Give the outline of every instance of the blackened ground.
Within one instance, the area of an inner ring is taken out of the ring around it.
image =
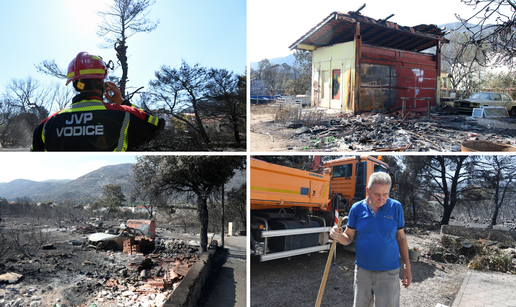
[[[49,234],[49,243],[47,249],[41,250],[31,257],[24,256],[16,252],[12,252],[2,255],[0,262],[0,275],[9,272],[21,274],[23,278],[15,284],[0,284],[0,306],[9,306],[7,303],[22,299],[20,306],[28,306],[34,301],[39,301],[42,306],[50,306],[58,301],[61,307],[88,306],[95,302],[99,306],[116,306],[116,302],[110,298],[120,294],[121,290],[125,288],[130,289],[139,283],[139,273],[128,270],[127,265],[131,262],[142,260],[142,255],[125,255],[120,252],[104,251],[98,251],[87,246],[87,234],[74,231],[73,225],[58,229],[49,227],[50,223],[39,221],[37,226]],[[177,236],[170,232],[158,227],[157,232],[159,237],[156,241],[157,246],[156,251],[167,257],[198,253],[198,247],[192,244],[197,235],[182,234]],[[4,218],[0,230],[3,235],[8,234],[11,228],[24,223],[23,219]],[[115,280],[117,286],[110,288],[106,287],[109,280]],[[105,293],[103,303],[99,305],[99,293]]]
[[[289,121],[285,123],[274,120],[275,105],[252,105],[250,122],[251,130],[251,151],[383,151],[401,151],[414,152],[418,151],[455,152],[461,151],[461,142],[469,140],[483,140],[494,141],[511,145],[516,145],[516,130],[514,126],[516,118],[472,118],[471,116],[450,114],[443,110],[436,110],[428,120],[425,114],[407,116],[403,118],[397,113],[382,114],[373,112],[364,113],[356,116],[346,115],[334,110],[324,110],[324,116],[316,122],[308,122],[296,123]],[[304,109],[303,113],[308,114],[322,110]]]

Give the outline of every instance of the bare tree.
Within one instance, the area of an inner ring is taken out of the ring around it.
[[[57,64],[54,59],[50,60],[45,60],[40,63],[35,65],[37,71],[48,75],[54,77],[61,79],[66,79],[67,73],[66,75],[66,70],[61,69]]]
[[[7,86],[6,91],[0,99],[0,122],[1,126],[0,133],[0,144],[4,147],[21,147],[30,146],[34,129],[42,120],[48,116],[48,112],[46,108],[51,95],[51,89],[43,87],[38,81],[29,76],[25,79],[12,79]]]
[[[483,69],[479,63],[484,63],[485,59],[481,48],[473,45],[466,46],[466,42],[469,40],[468,34],[457,30],[452,30],[449,37],[451,43],[443,45],[442,52],[442,70],[449,75],[452,89],[461,97],[468,96],[474,88],[478,88],[480,78],[475,84],[474,79],[481,71]]]
[[[227,197],[228,201],[227,205],[228,209],[227,217],[232,218],[238,219],[241,223],[243,228],[241,229],[246,229],[246,225],[247,217],[246,219],[247,208],[246,201],[247,197],[246,188],[247,184],[243,184],[237,188],[233,188],[227,192]]]
[[[402,166],[401,168],[398,190],[397,192],[398,200],[405,206],[412,209],[412,219],[415,227],[418,222],[418,215],[421,215],[421,210],[425,201],[430,198],[431,193],[426,181],[429,177],[424,176],[425,168],[425,164],[431,162],[429,161],[433,158],[429,156],[400,156],[394,161],[398,167]],[[393,164],[394,163],[388,162],[392,168]]]
[[[314,156],[299,156],[295,155],[293,156],[254,156],[252,157],[266,162],[298,169],[305,170],[310,170],[310,168],[314,162]]]
[[[37,226],[37,222],[35,221],[34,216],[30,216],[32,220],[28,223],[21,226],[17,225],[12,225],[9,231],[8,230],[7,235],[9,242],[10,248],[14,251],[23,255],[27,257],[32,257],[36,255],[47,242],[48,244],[50,237],[50,232],[45,232],[42,228]]]
[[[49,106],[48,108],[51,112],[53,110],[55,111],[63,109],[67,105],[71,103],[74,96],[77,94],[73,88],[74,87],[68,87],[61,83],[53,83],[51,95],[49,97]]]
[[[422,165],[425,171],[423,175],[427,178],[425,180],[429,183],[428,188],[433,193],[432,195],[443,208],[443,215],[441,221],[441,225],[448,225],[452,213],[462,193],[464,193],[473,186],[468,184],[471,179],[470,174],[475,170],[476,162],[476,156],[433,156]]]
[[[126,92],[126,85],[128,78],[127,43],[127,39],[137,33],[144,32],[150,32],[156,29],[157,25],[159,24],[159,20],[155,22],[150,21],[147,17],[150,11],[149,7],[155,3],[155,1],[147,0],[113,0],[113,3],[104,11],[99,11],[98,14],[103,20],[98,26],[97,35],[103,38],[108,45],[108,47],[113,46],[116,52],[117,57],[122,70],[122,76],[120,80],[120,89],[123,97],[125,98]]]
[[[469,34],[469,38],[462,48],[465,50],[471,46],[480,47],[483,57],[486,61],[479,61],[480,58],[473,59],[482,65],[501,65],[512,68],[514,64],[514,59],[516,55],[516,45],[515,41],[516,27],[516,2],[513,0],[460,0],[466,5],[474,8],[475,12],[472,16],[463,18],[459,15],[455,15],[461,22],[461,29]]]
[[[488,226],[491,228],[495,225],[497,225],[497,221],[501,207],[513,198],[507,197],[514,191],[515,187],[514,181],[516,177],[516,157],[509,155],[494,155],[492,156],[483,156],[479,161],[479,166],[476,173],[479,184],[484,188],[483,191],[489,195],[492,201],[488,202],[492,205],[492,215]]]

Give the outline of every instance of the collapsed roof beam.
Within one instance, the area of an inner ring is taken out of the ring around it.
[[[365,8],[366,4],[364,3],[360,8],[351,14],[351,15],[355,15],[359,14],[360,11]]]
[[[384,22],[393,17],[395,14],[392,14],[387,17],[387,18],[379,20],[380,22]]]

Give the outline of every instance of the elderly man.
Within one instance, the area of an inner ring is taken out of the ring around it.
[[[372,307],[374,301],[375,307],[396,307],[400,305],[399,258],[400,254],[404,265],[402,284],[407,288],[412,282],[411,268],[408,255],[408,246],[404,230],[404,219],[403,210],[400,202],[389,198],[389,193],[391,186],[391,178],[387,173],[377,172],[371,175],[366,189],[368,197],[352,206],[345,231],[341,228],[334,226],[330,233],[330,237],[345,245],[349,245],[357,234],[354,291],[354,307]]]

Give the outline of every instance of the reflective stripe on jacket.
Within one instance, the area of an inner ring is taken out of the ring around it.
[[[125,151],[130,150],[143,143],[149,142],[164,129],[165,121],[131,105],[127,100],[121,105],[102,102],[101,98],[91,93],[85,93],[75,96],[71,105],[48,117],[37,126],[34,132],[32,151]]]

